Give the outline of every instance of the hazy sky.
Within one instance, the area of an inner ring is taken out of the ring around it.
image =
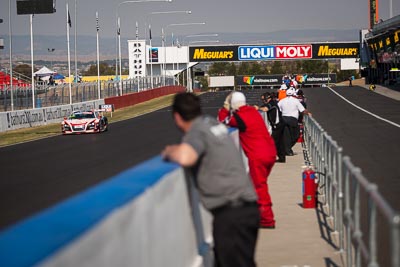
[[[139,29],[139,38],[144,38],[145,24],[151,21],[153,37],[161,35],[161,27],[176,23],[187,23],[206,22],[206,25],[184,26],[173,26],[167,27],[168,35],[172,32],[180,35],[233,32],[268,32],[291,29],[354,29],[369,28],[369,0],[226,0],[173,0],[172,3],[155,2],[151,3],[125,3],[119,6],[118,11],[121,21],[121,36],[125,38],[134,38],[136,21],[138,21]],[[75,19],[75,1],[77,5],[77,17],[78,35],[96,35],[95,12],[99,11],[100,31],[101,37],[115,37],[117,5],[124,0],[56,0],[56,14],[41,14],[34,16],[34,35],[52,35],[65,36],[66,30],[66,2],[69,2],[70,12],[73,25],[70,32],[73,34]],[[13,35],[29,35],[29,15],[16,15],[16,0],[11,0],[11,22]],[[8,35],[8,6],[9,0],[0,0],[0,16],[4,21],[0,26],[0,37]],[[390,0],[379,0],[379,16],[384,20],[389,18],[389,6]],[[180,14],[148,15],[152,12],[163,11],[183,11],[191,9],[192,15]],[[393,0],[393,16],[400,15],[400,0]]]

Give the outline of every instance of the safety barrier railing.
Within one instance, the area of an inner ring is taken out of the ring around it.
[[[35,106],[36,108],[69,104],[94,100],[123,95],[146,90],[158,87],[164,86],[163,76],[155,76],[152,83],[150,77],[146,77],[133,79],[129,79],[118,81],[102,81],[100,84],[100,97],[97,82],[75,83],[71,85],[71,92],[69,88],[69,84],[63,84],[50,86],[48,85],[39,86],[35,88]],[[25,109],[29,109],[33,107],[32,91],[31,87],[18,87],[14,86],[12,91],[13,93],[13,104],[15,110]],[[11,91],[9,86],[5,86],[0,92],[0,111],[11,111]],[[167,77],[165,80],[165,86],[174,85],[174,77]],[[71,98],[72,103],[69,102]]]
[[[379,267],[385,256],[388,263],[384,266],[400,267],[400,214],[392,208],[379,192],[376,185],[368,181],[358,167],[354,166],[348,156],[343,156],[342,149],[312,117],[304,116],[304,139],[309,158],[307,164],[312,165],[319,177],[319,192],[323,197],[319,199],[326,209],[329,217],[332,221],[331,230],[338,235],[338,247],[340,252],[344,254],[346,266],[360,266]],[[378,251],[378,242],[385,242],[383,231],[388,231],[389,240],[379,248],[390,247],[389,251]],[[378,231],[377,225],[383,221],[389,226]],[[378,262],[378,254],[382,257]]]

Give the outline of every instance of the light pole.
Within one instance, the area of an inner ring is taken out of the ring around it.
[[[327,85],[329,88],[329,82],[330,78],[329,73],[329,59],[326,59],[327,65],[327,73],[328,71],[327,78]]]
[[[148,14],[149,18],[151,15],[156,15],[173,14],[182,13],[187,14],[191,14],[191,11],[189,10],[185,10],[187,11],[166,11],[152,12]],[[153,84],[153,58],[150,56],[149,60],[150,64],[150,71],[151,81],[151,85],[152,89],[154,87]],[[151,32],[149,32],[150,35],[149,37],[150,53],[151,55],[152,49],[152,43]],[[145,25],[145,36],[147,40],[147,25]],[[151,30],[151,22],[149,19],[149,31]],[[147,23],[147,18],[146,21]],[[146,56],[148,56],[147,54]]]
[[[189,46],[190,44],[201,43],[218,43],[221,41],[217,40],[201,40],[197,41],[189,41]]]
[[[186,11],[160,11],[152,12],[146,15],[149,17],[146,19],[145,23],[149,22],[148,24],[150,27],[151,23],[151,17],[149,16],[155,15],[159,15],[176,14],[180,14],[178,13],[186,14],[190,14],[193,12],[189,10],[184,10]],[[145,25],[145,36],[147,40],[147,25]]]
[[[120,6],[124,4],[131,3],[153,2],[172,2],[172,0],[129,0],[127,1],[119,2],[116,8],[116,12],[117,32],[117,38],[116,38],[118,45],[117,47],[118,51],[118,56],[116,56],[116,79],[118,76],[120,81],[121,79],[122,71],[121,54],[121,50],[120,31],[120,20],[118,12]],[[120,95],[122,95],[122,88],[120,85]],[[118,73],[118,58],[119,60],[119,76]]]
[[[77,83],[78,82],[78,78],[77,63],[77,0],[75,0],[75,6],[74,15],[75,19],[74,32],[74,55],[75,71],[75,75],[74,79]]]
[[[31,70],[32,94],[32,107],[34,110],[35,106],[35,88],[34,71],[34,67],[33,50],[33,14],[31,14],[30,17],[30,27],[31,45]]]
[[[216,34],[200,34],[188,35],[183,38],[186,38],[201,37],[218,37],[219,35],[215,33]]]
[[[165,41],[164,28],[162,28],[162,45],[164,54],[163,71],[163,84],[165,87],[166,70],[165,66],[166,62],[166,52]],[[195,22],[191,23],[176,23],[170,24],[165,27],[165,31],[170,27],[181,26],[185,26],[200,25],[204,25],[207,23],[203,22]],[[187,64],[187,70],[188,68],[188,62]]]
[[[50,57],[51,57],[51,53],[55,51],[55,48],[48,48],[48,52],[50,53]],[[51,62],[51,69],[53,72],[52,59],[53,58],[50,58]]]
[[[189,70],[189,62],[188,62],[186,67],[187,83],[188,90],[191,91],[192,84],[191,79],[191,74]],[[192,35],[188,35],[184,37],[183,42],[185,41],[185,38],[202,37],[216,37],[219,35],[217,34],[196,34]],[[188,51],[189,49],[189,41],[188,43]],[[198,41],[196,42],[200,42],[202,41]],[[189,50],[188,53],[189,55]]]
[[[15,110],[14,109],[13,89],[13,75],[12,56],[12,35],[11,16],[11,0],[9,0],[9,40],[9,62],[10,66],[9,68],[10,78],[11,84],[10,82],[11,96],[11,111]]]

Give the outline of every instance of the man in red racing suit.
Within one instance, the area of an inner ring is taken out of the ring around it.
[[[235,92],[228,96],[224,103],[224,107],[219,110],[218,115],[218,120],[228,125],[239,129],[239,137],[242,148],[248,159],[249,171],[256,191],[258,196],[258,202],[261,218],[260,227],[265,228],[275,228],[275,224],[274,215],[272,209],[272,203],[268,188],[267,179],[275,163],[277,154],[274,142],[267,129],[264,121],[258,111],[253,107],[246,104],[245,96],[240,92]]]

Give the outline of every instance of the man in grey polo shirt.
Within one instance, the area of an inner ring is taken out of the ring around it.
[[[216,266],[223,267],[249,267],[256,266],[254,257],[260,219],[257,203],[257,196],[251,181],[246,172],[241,155],[230,136],[226,127],[213,118],[202,115],[200,100],[196,95],[189,93],[179,93],[175,96],[172,108],[175,123],[185,134],[180,144],[166,146],[162,153],[163,158],[177,163],[191,170],[203,204],[213,215],[213,232]]]

